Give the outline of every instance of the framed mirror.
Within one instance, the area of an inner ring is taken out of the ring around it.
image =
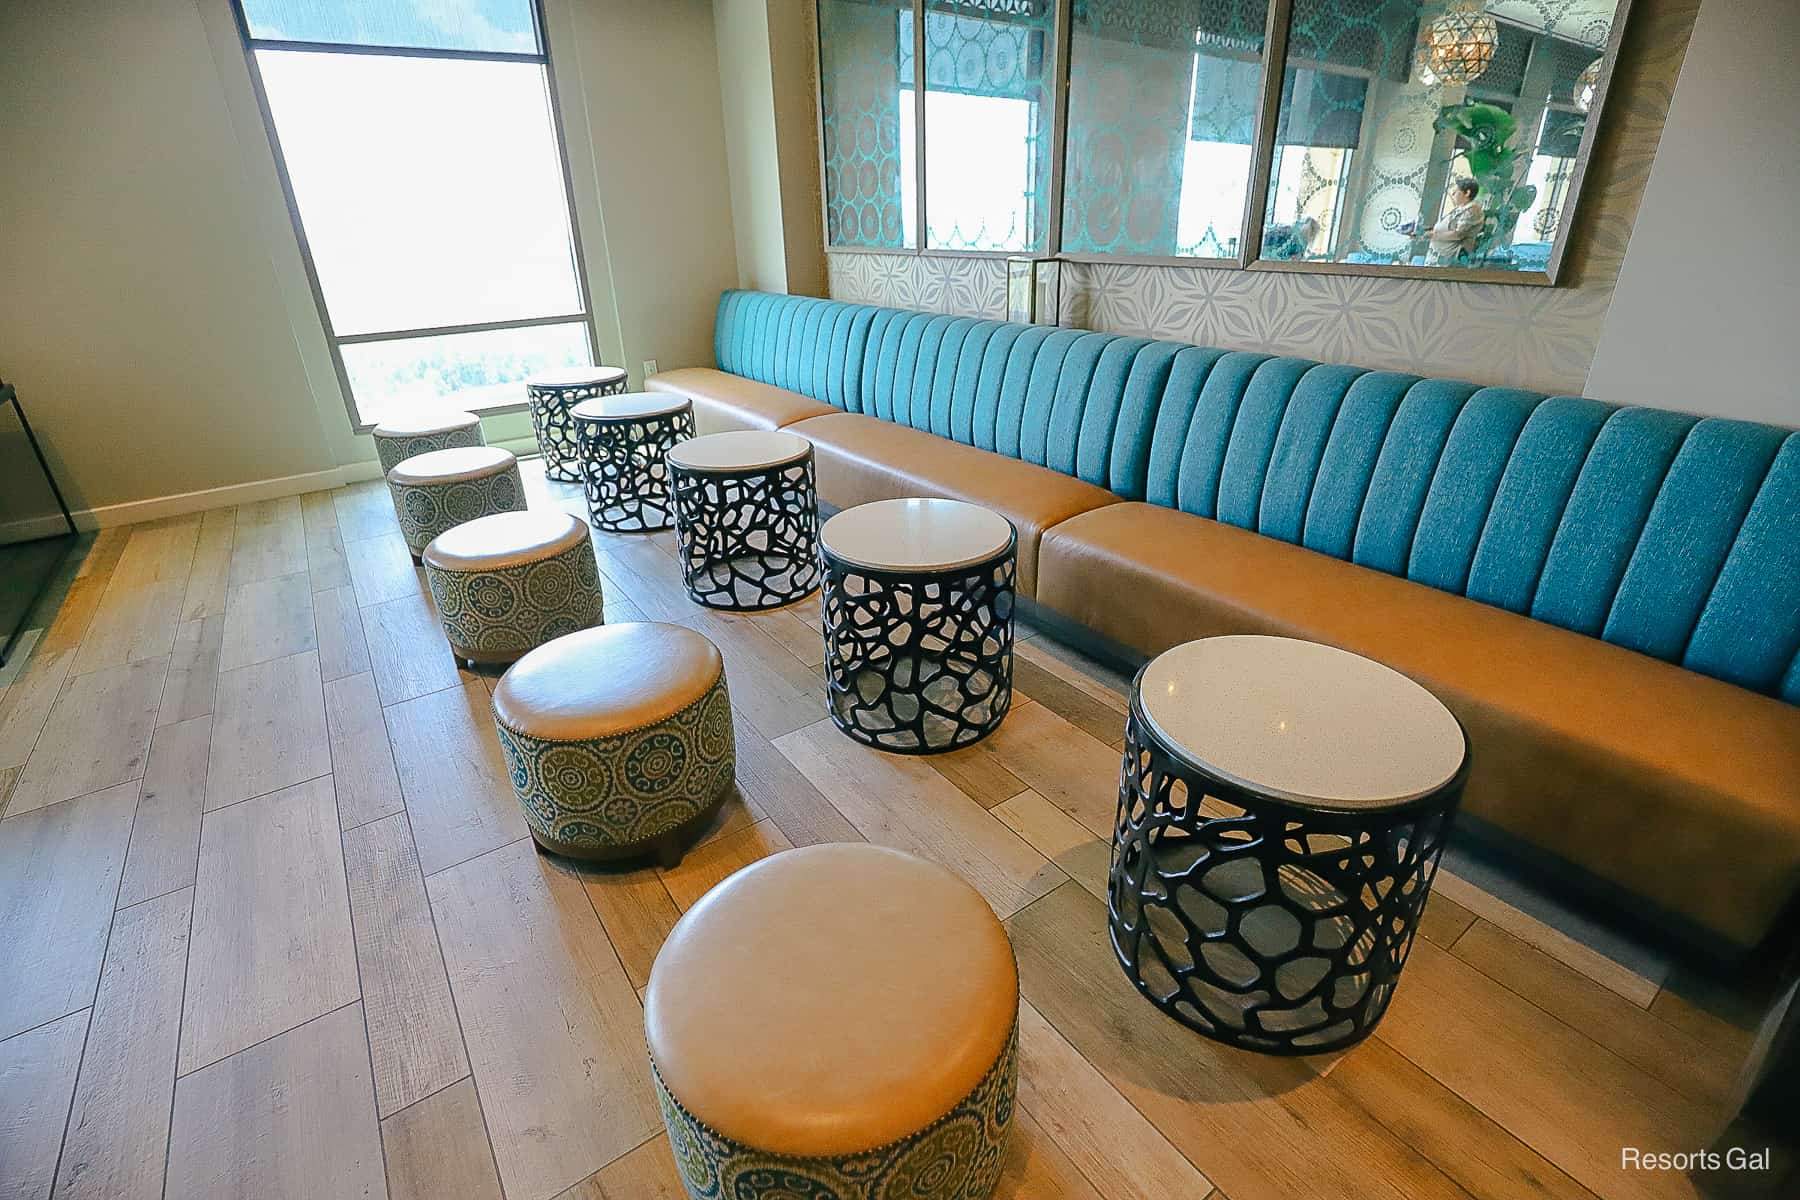
[[[1291,0],[1281,81],[1264,84],[1272,130],[1262,187],[1262,225],[1254,269],[1371,273],[1545,284],[1554,282],[1573,221],[1625,13],[1626,0]]]

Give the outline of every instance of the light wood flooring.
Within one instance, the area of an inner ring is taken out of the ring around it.
[[[488,709],[493,677],[457,668],[378,483],[101,532],[24,662],[0,680],[0,1200],[325,1200],[387,1196],[402,1200],[650,1200],[681,1195],[647,1078],[639,998],[659,943],[680,914],[732,870],[791,845],[864,838],[915,851],[964,875],[1008,923],[1023,975],[1021,1105],[1000,1196],[1072,1200],[1368,1200],[1381,1197],[1653,1198],[1693,1194],[1682,1174],[1621,1170],[1621,1146],[1674,1151],[1702,1148],[1721,1123],[1750,1034],[1681,995],[1654,957],[1610,952],[1537,918],[1469,873],[1444,874],[1392,1007],[1374,1038],[1348,1053],[1311,1060],[1271,1059],[1220,1047],[1159,1015],[1126,984],[1106,944],[1102,901],[1123,719],[1122,681],[1037,634],[1019,645],[1018,703],[997,735],[975,748],[931,759],[886,756],[849,742],[823,718],[817,601],[754,617],[704,612],[684,598],[669,536],[597,537],[609,620],[674,619],[704,632],[724,651],[737,713],[738,789],[704,839],[674,869],[588,870],[534,853],[507,784]],[[528,472],[533,504],[582,510],[576,493]]]

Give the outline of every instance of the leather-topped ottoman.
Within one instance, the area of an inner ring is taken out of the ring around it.
[[[787,850],[739,871],[708,893],[675,925],[653,965],[645,1000],[646,1040],[674,1156],[690,1197],[741,1200],[978,1200],[989,1195],[999,1175],[1013,1116],[1017,1081],[1018,976],[1010,941],[985,899],[965,881],[936,865],[896,850],[857,842]]]
[[[735,773],[735,739],[722,657],[708,638],[679,625],[639,622],[602,626],[561,637],[523,655],[494,686],[493,711],[511,781],[533,838],[543,850],[574,858],[613,859],[653,852],[664,865],[672,865],[730,792]]]

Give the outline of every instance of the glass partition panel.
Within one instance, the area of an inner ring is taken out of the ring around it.
[[[1061,250],[1070,253],[1167,257],[1234,258],[1238,252],[1253,161],[1253,138],[1262,77],[1267,0],[1202,0],[1146,5],[1133,0],[1075,0],[1072,16]]]
[[[1544,272],[1566,220],[1569,195],[1617,0],[1294,0],[1261,250],[1261,258],[1401,266]]]
[[[928,249],[1017,252],[1041,249],[1045,243],[1050,152],[1053,0],[925,0],[924,9],[926,201],[925,244]],[[915,83],[913,18],[906,12],[900,23],[899,53],[902,96],[910,100]],[[912,124],[903,117],[902,150],[906,183],[914,180]]]
[[[828,246],[897,249],[915,245],[912,209],[916,189],[910,178],[903,180],[902,155],[910,165],[913,153],[913,98],[909,83],[903,95],[900,80],[900,55],[903,46],[909,66],[912,52],[911,0],[819,0],[821,132]],[[907,26],[902,37],[901,18]]]

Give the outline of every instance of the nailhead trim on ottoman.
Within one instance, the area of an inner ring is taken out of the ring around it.
[[[921,1200],[984,1200],[997,1184],[1017,1097],[1017,1025],[1000,1059],[972,1092],[936,1123],[912,1136],[861,1154],[837,1158],[799,1158],[771,1154],[729,1139],[696,1120],[671,1094],[652,1062],[658,1099],[683,1185],[694,1200]]]
[[[602,633],[593,628],[546,644],[522,657],[497,686],[493,714],[512,785],[534,840],[544,849],[570,857],[594,859],[624,858],[653,851],[672,866],[684,836],[706,822],[728,795],[735,776],[735,740],[730,701],[722,663],[701,696],[675,711],[631,728],[591,738],[559,738],[521,727],[526,722],[508,718],[511,673],[532,668],[536,656],[565,652],[570,641]],[[593,675],[605,670],[627,676],[642,666],[636,657],[623,656],[610,668],[586,660],[581,669]],[[632,629],[628,624],[601,627],[610,634]]]
[[[986,899],[966,880],[936,864],[896,849],[858,842],[820,844],[777,852],[737,871],[694,901],[662,941],[644,993],[646,1047],[670,1144],[688,1196],[696,1200],[987,1200],[1000,1175],[1017,1096],[1020,1005],[1017,964],[1008,935]]]
[[[452,412],[420,417],[391,417],[377,425],[371,432],[383,475],[405,459],[434,450],[482,446],[486,444],[479,418],[468,412]]]
[[[458,525],[435,538],[422,555],[427,582],[452,652],[458,659],[485,664],[511,663],[526,652],[555,638],[603,623],[603,594],[595,556],[585,523],[564,511],[498,513]]]
[[[523,483],[514,454],[498,446],[434,451],[404,460],[388,472],[389,488],[402,534],[413,556],[417,559],[434,537],[453,526],[495,513],[524,510],[527,506]]]

